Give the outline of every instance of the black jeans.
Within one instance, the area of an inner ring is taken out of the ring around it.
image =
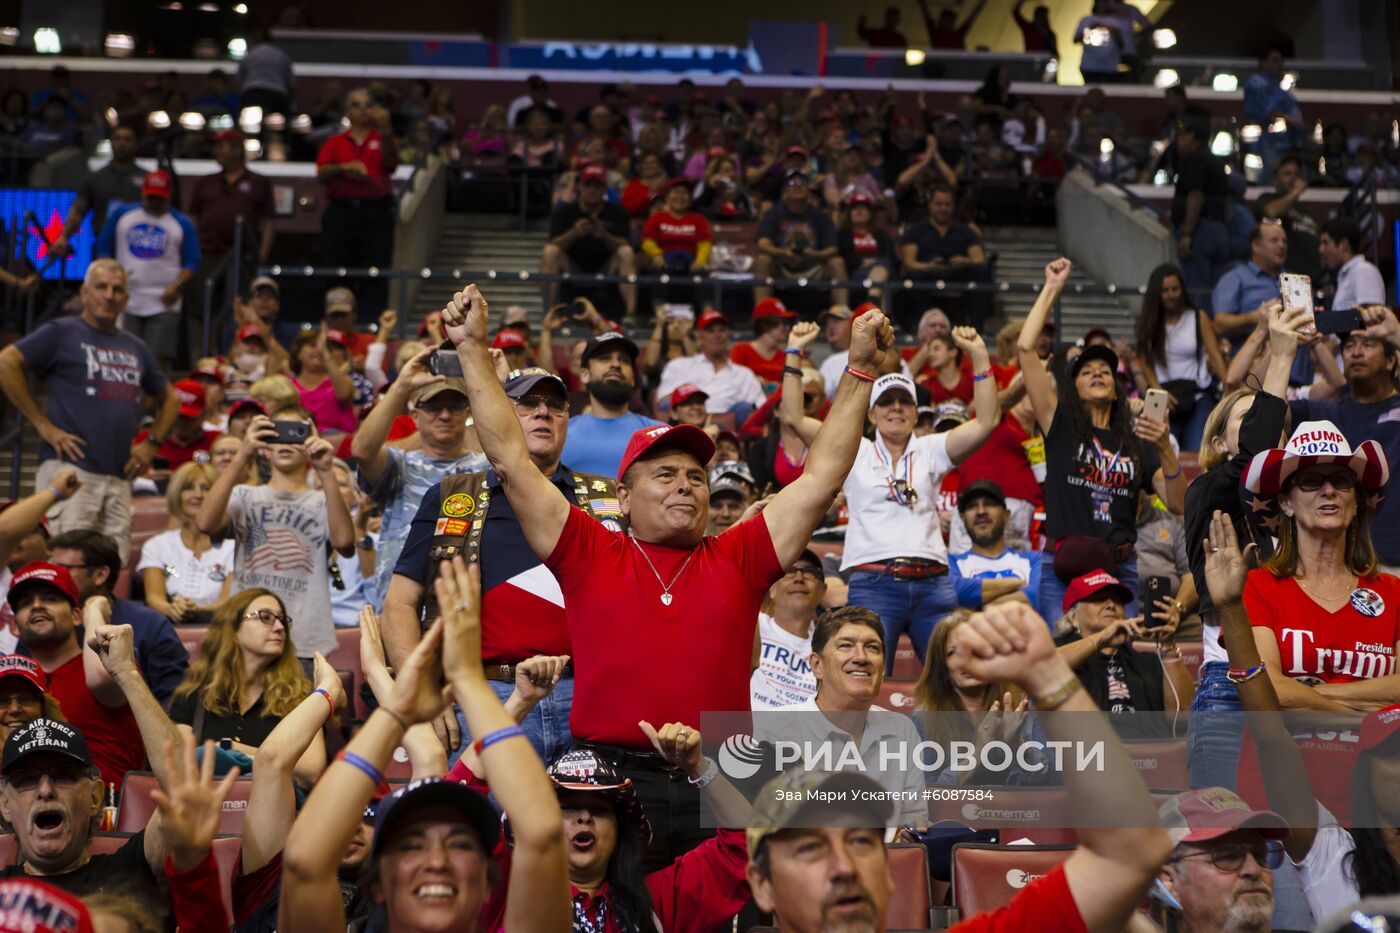
[[[322,232],[317,251],[320,264],[333,266],[389,268],[392,263],[395,227],[394,198],[387,197],[375,199],[339,198],[329,200],[322,219]],[[374,320],[387,305],[388,280],[381,277],[346,280],[345,284],[356,293],[360,320]]]

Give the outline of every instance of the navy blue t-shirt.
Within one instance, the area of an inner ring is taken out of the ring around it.
[[[122,330],[107,334],[92,327],[79,317],[66,317],[45,324],[15,344],[29,368],[44,379],[48,393],[47,417],[59,428],[85,439],[84,455],[74,464],[82,470],[110,476],[122,476],[143,414],[143,393],[158,397],[164,393],[169,382],[147,344]],[[46,443],[41,446],[40,460],[56,459],[56,452]]]
[[[837,232],[833,221],[827,211],[814,207],[800,213],[789,210],[786,204],[780,201],[763,216],[757,228],[757,238],[769,239],[776,247],[805,250],[824,250],[837,245]]]
[[[910,227],[900,242],[917,244],[918,249],[916,259],[920,262],[927,262],[936,258],[945,260],[959,256],[968,256],[972,246],[981,245],[980,237],[971,228],[955,221],[949,226],[946,234],[940,233],[930,221],[925,220]]]

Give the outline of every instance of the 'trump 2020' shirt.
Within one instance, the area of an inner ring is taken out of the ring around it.
[[[1385,573],[1360,580],[1345,605],[1331,614],[1312,600],[1293,577],[1277,578],[1263,568],[1249,572],[1244,593],[1245,607],[1253,627],[1271,629],[1277,641],[1283,673],[1306,683],[1347,683],[1395,673],[1395,646],[1400,634],[1400,580]]]

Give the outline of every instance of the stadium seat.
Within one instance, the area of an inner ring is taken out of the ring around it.
[[[117,831],[119,832],[94,832],[89,848],[91,854],[96,855],[111,854],[122,848],[133,837],[134,833]]]
[[[876,705],[888,710],[901,711],[912,711],[914,707],[914,682],[887,678],[883,681],[878,695],[875,701]]]
[[[906,681],[917,681],[922,674],[923,666],[919,660],[911,641],[907,635],[901,635],[896,648],[893,670],[893,678]]]
[[[386,780],[405,780],[411,778],[412,768],[407,752],[403,747],[395,747],[389,762],[382,772]]]
[[[16,837],[13,833],[0,834],[0,865],[8,866],[16,863],[18,856],[18,845]]]
[[[1126,742],[1125,745],[1137,769],[1150,790],[1181,790],[1190,786],[1187,760],[1186,741],[1182,739],[1169,739],[1160,741]]]
[[[953,902],[964,917],[995,910],[1005,906],[1030,882],[1047,874],[1065,861],[1075,846],[1003,846],[978,843],[961,843],[953,847],[952,882]]]
[[[186,650],[190,661],[196,660],[200,655],[203,643],[208,634],[209,626],[205,625],[176,625],[175,630]]]
[[[922,844],[891,844],[888,848],[888,857],[891,874],[894,880],[896,895],[888,902],[887,927],[914,930],[932,929],[931,918],[932,898],[927,861],[927,851]]]
[[[336,671],[347,671],[354,675],[350,687],[357,687],[363,680],[363,674],[360,662],[359,649],[360,630],[356,628],[336,628],[337,647],[326,659]],[[353,719],[363,720],[368,713],[363,700],[356,690],[351,690],[349,696],[353,703]]]
[[[150,794],[158,785],[154,773],[147,771],[134,771],[127,773],[123,782],[116,827],[119,832],[132,833],[143,830],[157,808]],[[234,782],[227,799],[223,803],[221,820],[217,832],[224,834],[240,834],[252,783],[251,778],[242,778]]]

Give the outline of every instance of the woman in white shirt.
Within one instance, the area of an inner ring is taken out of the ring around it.
[[[1213,405],[1211,392],[1214,381],[1225,382],[1226,366],[1210,318],[1191,303],[1181,270],[1173,264],[1165,263],[1155,268],[1149,279],[1136,326],[1136,341],[1142,375],[1149,387],[1166,389],[1172,396],[1170,427],[1182,450],[1195,451],[1199,449],[1206,420]]]
[[[170,514],[179,527],[154,536],[144,543],[138,568],[142,576],[147,604],[176,623],[194,623],[211,614],[228,596],[234,557],[234,541],[230,538],[215,545],[210,536],[199,531],[193,520],[216,477],[216,470],[207,463],[190,462],[180,467],[169,480],[167,499]]]
[[[936,507],[941,478],[970,455],[986,440],[1000,420],[996,381],[991,377],[989,353],[978,332],[962,326],[951,333],[957,346],[972,361],[975,418],[945,433],[915,437],[917,391],[911,378],[896,371],[875,380],[869,417],[875,426],[875,439],[864,439],[843,489],[849,515],[841,570],[851,572],[847,604],[866,607],[879,615],[886,634],[886,675],[891,675],[898,638],[907,631],[921,663],[934,625],[958,605],[947,565],[947,551]],[[810,447],[821,422],[802,415],[802,371],[791,364],[785,370],[781,416]],[[792,343],[816,334],[817,325],[804,322],[793,329]]]

